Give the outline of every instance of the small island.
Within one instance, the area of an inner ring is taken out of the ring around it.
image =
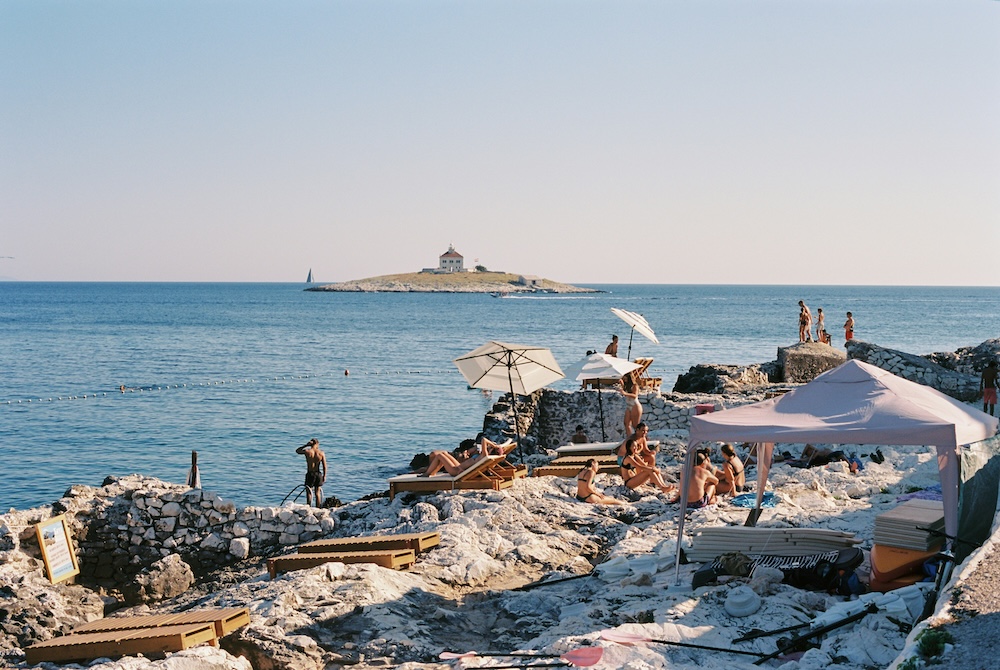
[[[423,292],[446,293],[489,293],[499,298],[514,294],[539,294],[599,293],[601,290],[570,285],[535,276],[498,271],[491,271],[481,265],[469,270],[464,267],[464,258],[456,252],[453,246],[449,246],[449,250],[440,256],[438,268],[426,268],[418,272],[378,276],[344,282],[307,287],[307,291],[356,292]]]

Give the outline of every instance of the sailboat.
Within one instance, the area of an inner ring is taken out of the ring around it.
[[[312,271],[310,267],[306,281],[308,283],[314,283]]]

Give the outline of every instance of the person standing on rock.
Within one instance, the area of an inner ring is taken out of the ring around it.
[[[848,311],[846,314],[847,318],[844,325],[845,335],[845,344],[853,339],[854,335],[854,330],[855,322],[853,317],[852,312]]]
[[[825,318],[822,307],[817,309],[816,327],[815,331],[816,335],[815,341],[822,343],[824,342]]]
[[[1000,385],[1000,381],[998,381],[998,365],[995,359],[989,362],[982,372],[980,384],[980,391],[983,397],[983,412],[987,412],[992,416],[994,415],[995,407],[997,400],[997,390]]]
[[[312,505],[315,498],[315,507],[321,507],[323,502],[322,493],[322,486],[325,482],[327,471],[327,463],[324,452],[320,448],[318,439],[312,438],[304,445],[296,449],[296,453],[306,456],[307,470],[305,477],[306,500],[308,505]]]
[[[810,310],[801,299],[798,303],[800,307],[799,322],[799,332],[800,342],[812,341],[811,331],[812,317]]]

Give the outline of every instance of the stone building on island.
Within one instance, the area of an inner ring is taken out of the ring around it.
[[[464,257],[455,250],[453,245],[449,244],[448,250],[439,257],[439,264],[437,268],[423,268],[420,272],[427,273],[446,273],[465,272],[464,263]]]

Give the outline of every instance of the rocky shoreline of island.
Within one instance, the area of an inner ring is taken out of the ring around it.
[[[597,289],[576,286],[542,278],[511,273],[486,271],[445,273],[423,272],[387,275],[309,287],[305,291],[321,292],[462,293],[474,293],[493,294],[497,297],[519,294],[579,294],[604,292]]]

